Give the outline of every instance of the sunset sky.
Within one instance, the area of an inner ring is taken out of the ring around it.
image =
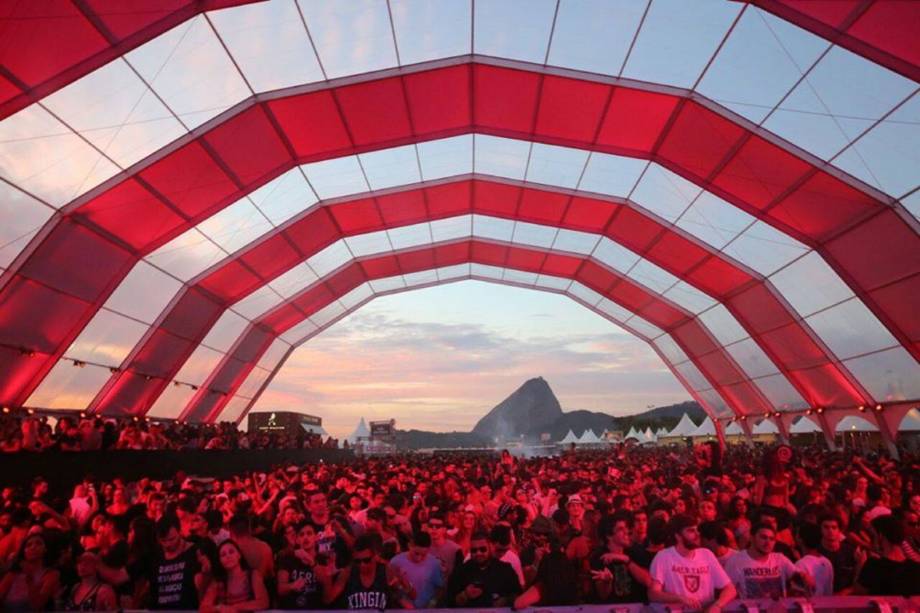
[[[471,429],[477,420],[530,377],[544,376],[565,410],[590,409],[618,415],[642,411],[649,405],[661,405],[687,400],[688,394],[647,344],[564,296],[474,281],[466,281],[376,299],[296,350],[256,405],[255,411],[294,410],[321,416],[328,432],[335,436],[347,436],[362,416],[370,420],[394,417],[400,429],[418,428],[439,431]]]

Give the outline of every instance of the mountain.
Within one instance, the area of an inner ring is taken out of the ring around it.
[[[563,413],[560,404],[546,381],[541,376],[527,381],[505,399],[497,405],[485,416],[477,422],[472,432],[489,440],[516,438],[523,434],[545,432],[547,427],[552,426]]]

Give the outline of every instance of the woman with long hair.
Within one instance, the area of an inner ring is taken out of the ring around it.
[[[111,585],[101,579],[98,574],[100,559],[96,554],[91,552],[83,552],[76,560],[76,569],[79,580],[70,590],[64,604],[64,611],[110,611],[118,608],[115,592]]]
[[[55,596],[60,590],[60,571],[47,566],[48,549],[45,537],[38,532],[28,536],[23,542],[10,570],[0,581],[0,609],[10,612],[29,611],[41,611],[49,609]]]
[[[213,569],[214,579],[208,588],[200,607],[200,611],[213,611],[222,613],[227,610],[240,611],[256,611],[269,607],[269,598],[262,575],[256,570],[250,568],[238,544],[230,538],[221,544],[218,550],[219,564]]]

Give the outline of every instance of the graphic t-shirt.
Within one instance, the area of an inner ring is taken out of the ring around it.
[[[781,598],[786,596],[786,587],[790,578],[797,572],[793,563],[783,554],[772,552],[762,560],[756,560],[749,555],[748,551],[742,550],[730,558],[727,563],[725,569],[736,588],[740,597],[745,598]]]
[[[601,557],[606,553],[606,549],[597,549],[592,555],[590,564],[592,570],[598,570],[609,569],[613,577],[610,595],[603,601],[610,603],[646,602],[647,598],[646,587],[635,579],[630,572],[628,564],[616,561],[605,563]],[[643,548],[633,547],[626,552],[631,561],[644,568],[648,568],[652,558]]]
[[[428,608],[438,589],[445,585],[440,561],[429,553],[421,563],[412,562],[408,553],[401,553],[394,557],[390,562],[391,567],[402,571],[408,581],[414,588],[417,593],[413,603],[416,608]]]
[[[304,586],[298,591],[289,593],[279,598],[280,608],[289,609],[316,609],[323,608],[321,587],[316,576],[314,567],[304,562],[295,555],[291,554],[279,559],[278,569],[288,572],[288,582],[294,582],[304,578]]]
[[[726,587],[731,581],[713,553],[705,548],[695,548],[689,557],[685,557],[678,553],[675,547],[669,547],[657,553],[651,563],[650,574],[653,580],[661,583],[665,591],[672,594],[699,599],[703,604],[708,604],[715,600],[715,591]]]
[[[152,609],[198,609],[197,591],[194,582],[194,577],[199,568],[194,547],[189,547],[185,552],[172,559],[159,558],[153,568],[153,576],[151,581]]]

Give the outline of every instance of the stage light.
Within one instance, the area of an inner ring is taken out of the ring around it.
[[[82,361],[74,359],[75,360],[72,360],[74,368],[75,367],[82,368],[86,366],[86,363]]]
[[[10,408],[8,407],[3,407],[2,410],[3,413],[6,414],[10,413]]]
[[[875,404],[875,410],[876,412],[880,412],[883,410],[883,406],[881,404],[877,404],[876,406]]]
[[[109,367],[109,372],[113,374],[116,374],[120,372],[120,369],[117,367],[112,366],[114,367]]]
[[[822,414],[824,412],[824,408],[822,407],[818,407],[817,406],[816,411],[818,414]]]
[[[85,411],[81,412],[80,411],[80,415],[81,419],[85,419],[87,415]]]
[[[190,386],[193,391],[197,391],[199,389],[197,385],[190,385]]]
[[[35,413],[34,409],[30,408],[28,409],[27,410],[27,414],[30,415],[34,415]]]
[[[781,415],[781,413],[779,412],[774,412],[773,415],[774,418],[779,418]]]
[[[864,405],[860,405],[858,408],[858,411],[861,412],[865,412],[866,408]]]
[[[153,377],[152,376],[148,374],[149,375],[143,375],[143,377],[145,381],[149,381],[152,380]]]
[[[745,421],[747,417],[746,415],[742,415],[738,418],[742,421]]]
[[[811,410],[810,408],[805,411],[805,415],[810,416],[812,413],[812,408]]]

